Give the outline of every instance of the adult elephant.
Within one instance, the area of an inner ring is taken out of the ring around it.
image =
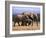
[[[29,17],[32,21],[32,27],[33,25],[33,24],[35,21],[38,27],[38,17],[36,13],[30,13]]]
[[[25,26],[23,25],[27,26],[27,22],[29,26],[31,23],[31,21],[27,15],[18,15],[14,17],[14,27],[16,22],[17,22],[19,26],[22,25],[20,26]]]
[[[14,18],[14,27],[16,22],[17,22],[19,26],[21,25],[25,25],[24,24],[26,25],[26,21],[25,22],[26,19],[24,15],[16,15]]]
[[[33,26],[33,18],[30,16],[34,15],[29,12],[23,12],[23,15],[27,16],[26,17],[26,23],[28,23],[28,25],[32,24]]]
[[[36,22],[36,23],[38,27],[38,15],[37,14],[33,14],[33,21]]]
[[[33,27],[33,22],[36,22],[38,27],[38,15],[31,12],[26,12],[22,14],[27,15],[26,17],[31,20],[33,20],[31,22]],[[29,23],[30,23],[30,22],[29,21]]]

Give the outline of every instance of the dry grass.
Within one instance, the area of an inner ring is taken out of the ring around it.
[[[30,26],[16,26],[11,29],[14,31],[21,31],[24,30],[22,31],[31,30],[40,30],[40,23],[38,23],[38,27],[35,21],[33,24],[33,26],[29,25]]]

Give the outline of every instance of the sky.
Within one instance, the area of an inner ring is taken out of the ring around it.
[[[20,14],[26,11],[28,12],[39,13],[40,13],[40,8],[38,7],[17,7],[13,6],[12,9],[12,14],[15,15]]]

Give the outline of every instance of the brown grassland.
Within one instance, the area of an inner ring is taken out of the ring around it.
[[[12,25],[12,30],[15,31],[21,31],[32,30],[40,30],[40,23],[38,21],[38,27],[36,22],[33,22],[33,26],[29,25],[27,26],[23,25],[25,26],[17,26],[13,27]]]

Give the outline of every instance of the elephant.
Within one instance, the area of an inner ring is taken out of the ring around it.
[[[23,15],[18,15],[14,17],[14,27],[16,22],[17,22],[19,26],[20,26],[19,22],[23,23],[20,25],[22,26],[26,25],[27,27],[27,22],[29,26],[31,23],[31,21],[27,16]]]
[[[31,23],[32,25],[30,26],[33,26],[33,22],[36,22],[38,27],[38,17],[40,17],[36,14],[29,12],[31,13],[27,12],[22,12],[24,13],[14,16],[13,17],[14,25],[14,27],[16,22],[17,22],[19,26],[24,26],[25,25],[26,27],[28,22],[28,27]],[[21,25],[20,23],[21,21]]]
[[[38,27],[38,16],[37,14],[33,14],[33,19],[35,23],[36,21]]]
[[[27,12],[23,12],[23,15],[27,16],[26,17],[26,21],[28,22],[25,22],[30,24],[28,25],[32,24],[33,26],[33,18],[31,17],[31,13]],[[33,14],[32,13],[32,15],[33,15]]]
[[[16,15],[14,18],[14,27],[16,22],[20,25],[19,26],[21,25],[19,24],[20,22],[23,23],[23,19],[24,21],[25,19],[24,15]],[[22,24],[22,25],[23,25],[24,24]]]
[[[33,20],[31,22],[33,27],[33,22],[36,22],[38,27],[38,19],[39,19],[37,14],[35,13],[29,12],[31,13],[27,12],[24,12],[26,13],[22,13],[28,16],[28,19]]]

